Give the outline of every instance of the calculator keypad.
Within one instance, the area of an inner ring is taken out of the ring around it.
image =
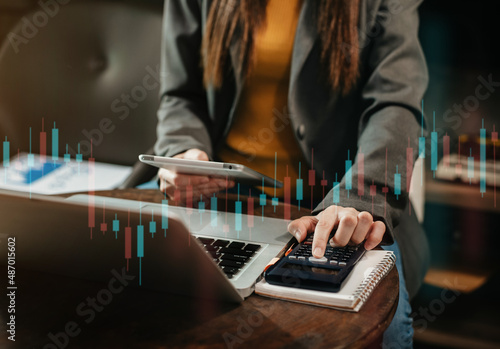
[[[345,267],[350,263],[357,261],[365,251],[361,244],[354,246],[349,245],[342,247],[337,247],[327,246],[323,258],[315,258],[312,254],[312,244],[314,235],[310,234],[305,240],[294,248],[287,256],[289,262],[295,264],[299,264],[326,268],[331,269],[337,269]]]
[[[265,279],[269,284],[330,292],[338,292],[357,262],[362,257],[365,252],[364,243],[355,246],[333,247],[329,245],[326,247],[324,256],[320,258],[315,258],[312,254],[312,244],[314,236],[311,234],[302,242],[291,247],[282,258],[268,268],[265,273]],[[330,238],[335,234],[335,231],[331,231]]]

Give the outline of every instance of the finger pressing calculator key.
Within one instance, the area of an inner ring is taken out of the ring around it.
[[[315,258],[312,254],[312,248],[313,234],[310,234],[303,242],[296,245],[283,257],[266,271],[265,278],[268,283],[277,285],[333,292],[337,292],[340,288],[354,266],[365,252],[364,243],[354,246],[334,247],[328,246],[322,258]]]

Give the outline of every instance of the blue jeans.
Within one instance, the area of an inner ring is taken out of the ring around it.
[[[396,265],[399,276],[399,302],[393,319],[391,323],[384,333],[382,348],[387,349],[413,348],[413,328],[412,326],[413,320],[410,315],[412,311],[406,286],[403,270],[402,260],[399,248],[396,241],[393,245],[387,246],[383,246],[384,250],[393,251],[396,257]]]
[[[412,323],[413,321],[410,315],[412,311],[406,286],[403,270],[402,260],[399,248],[397,242],[392,245],[382,247],[386,250],[393,251],[396,257],[396,265],[399,276],[399,302],[393,319],[391,323],[384,333],[383,338],[383,343],[382,348],[387,349],[413,348],[413,330]],[[140,185],[136,188],[145,189],[158,189],[157,181],[154,180]],[[240,193],[247,192],[248,187],[240,186]],[[237,189],[233,188],[228,192],[236,193]]]

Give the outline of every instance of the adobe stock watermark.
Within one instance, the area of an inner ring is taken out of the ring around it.
[[[486,78],[481,75],[477,77],[478,83],[475,88],[474,93],[464,98],[461,104],[455,104],[443,113],[443,119],[446,123],[451,124],[451,129],[456,130],[462,125],[463,119],[469,118],[471,114],[479,109],[480,102],[489,99],[496,90],[496,89],[500,87],[500,81],[493,81],[493,74],[489,74]]]
[[[268,145],[273,141],[277,134],[283,131],[290,123],[290,113],[285,105],[282,112],[275,108],[272,110],[272,116],[269,120],[269,127],[262,127],[256,135],[247,136],[245,140],[241,141],[237,147],[238,154],[245,156],[248,161],[253,161],[259,152],[260,153]]]
[[[125,92],[111,102],[110,109],[115,115],[116,119],[108,117],[104,117],[98,122],[97,127],[89,130],[83,129],[81,132],[84,138],[78,142],[81,154],[85,157],[91,155],[91,141],[94,149],[100,145],[104,139],[106,135],[113,133],[116,129],[118,123],[125,120],[130,116],[131,110],[136,109],[141,103],[145,101],[148,95],[153,91],[158,90],[163,76],[160,70],[159,63],[154,69],[149,65],[145,67],[146,75],[144,75],[140,83],[131,88],[129,92]],[[73,148],[68,147],[71,154],[77,154]]]
[[[245,317],[237,317],[236,322],[238,325],[235,332],[229,332],[227,331],[223,333],[222,337],[227,348],[232,349],[242,344],[252,336],[256,330],[264,324],[264,319],[272,316],[276,308],[272,307],[270,309],[268,300],[262,299],[263,300],[255,299],[253,301],[256,309]],[[282,278],[283,283],[292,287],[299,287],[302,281],[301,279],[307,279],[309,274],[305,271],[295,270],[288,270],[283,273]]]
[[[453,284],[448,280],[444,281],[446,288],[441,290],[439,297],[433,299],[426,305],[420,305],[418,309],[414,309],[410,316],[413,320],[413,327],[414,331],[421,333],[427,329],[429,323],[435,321],[445,310],[447,305],[449,305],[455,301],[459,296],[462,293],[456,290],[460,288],[457,277],[455,278]],[[393,342],[385,343],[384,342],[383,349],[401,349],[410,347],[411,339],[406,332],[401,331]]]
[[[443,289],[440,294],[439,298],[432,299],[427,306],[421,306],[410,315],[413,317],[414,324],[413,326],[415,331],[421,333],[427,329],[429,323],[435,321],[445,310],[447,305],[452,303],[461,295],[461,291],[457,291],[457,287],[458,283],[456,277],[453,284],[453,286],[447,279],[444,282],[447,288]]]
[[[21,20],[21,28],[20,35],[12,32],[7,35],[7,37],[16,54],[20,51],[20,46],[25,45],[38,34],[39,30],[47,25],[50,19],[56,16],[59,12],[61,6],[68,4],[72,0],[40,0],[38,2],[39,10],[31,14],[29,19],[26,15]]]
[[[103,311],[105,306],[109,305],[112,301],[114,296],[122,292],[126,286],[128,286],[130,281],[134,280],[137,276],[128,275],[124,266],[119,274],[114,268],[111,272],[112,277],[109,281],[107,287],[98,291],[95,297],[88,297],[78,305],[75,310],[76,314],[86,324],[90,324],[96,317],[96,312],[99,313]],[[53,333],[51,332],[47,335],[50,342],[44,345],[42,349],[62,349],[68,347],[71,339],[79,335],[82,331],[81,325],[76,321],[68,321],[61,332]]]
[[[493,96],[493,95],[500,86],[500,81],[493,80],[493,74],[489,74],[485,78],[482,74],[477,77],[477,83],[472,94],[468,95],[459,103],[455,103],[441,115],[444,125],[435,128],[435,132],[437,132],[438,138],[438,145],[443,145],[443,136],[451,130],[455,131],[460,128],[464,120],[470,117],[479,110],[480,104]],[[425,153],[430,155],[431,149],[431,142],[426,142]],[[427,119],[428,125],[432,125],[431,119],[430,121],[428,116]],[[427,128],[428,132],[434,131],[428,126]]]
[[[264,322],[264,315],[258,311],[256,311],[249,314],[246,318],[238,317],[235,319],[238,324],[236,333],[224,332],[222,336],[227,348],[230,349],[234,348],[236,345],[240,345],[244,343],[244,341],[251,337],[254,332],[256,328],[260,327]]]

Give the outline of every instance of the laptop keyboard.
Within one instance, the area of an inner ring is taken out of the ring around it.
[[[226,239],[218,239],[203,237],[197,237],[198,241],[203,245],[207,252],[211,256],[213,260],[222,270],[229,279],[233,278],[251,259],[257,252],[261,248],[261,244],[248,243]]]

